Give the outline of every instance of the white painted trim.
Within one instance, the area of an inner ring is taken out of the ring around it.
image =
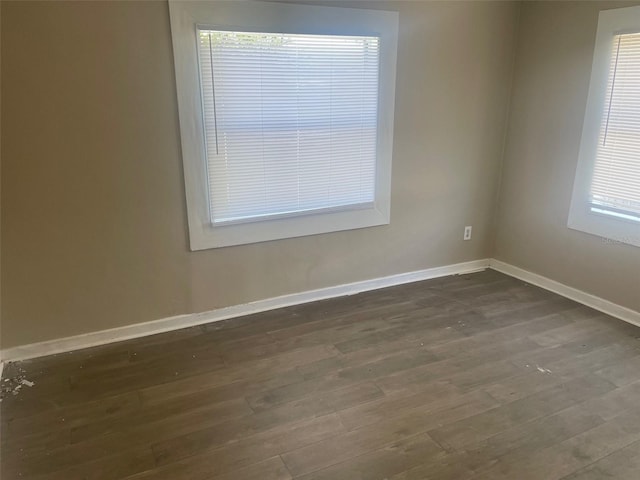
[[[171,0],[169,4],[170,20],[174,57],[190,245],[192,251],[199,250],[377,226],[390,224],[390,206],[396,73],[399,14],[393,11],[282,3],[240,1],[230,2],[199,2]],[[210,218],[205,131],[198,62],[196,29],[198,25],[254,31],[335,35],[379,35],[380,39],[375,199],[372,208],[353,209],[234,224],[214,227]]]
[[[608,85],[613,42],[615,35],[626,32],[637,32],[640,27],[640,6],[605,10],[599,13],[590,82],[576,171],[568,219],[569,228],[630,245],[640,246],[640,224],[632,220],[625,220],[616,216],[597,213],[592,210],[589,198],[597,153],[604,108]]]
[[[3,361],[23,360],[53,354],[66,352],[180,329],[294,305],[332,298],[356,294],[362,292],[445,276],[471,273],[484,270],[489,266],[490,259],[472,261],[399,274],[286,295],[218,309],[202,313],[182,315],[64,338],[5,349],[0,354]]]
[[[382,288],[451,275],[465,274],[481,271],[489,268],[545,289],[632,324],[640,326],[640,312],[635,311],[540,275],[495,259],[483,259],[399,274],[276,297],[195,314],[187,314],[111,329],[5,349],[0,352],[0,379],[5,362],[22,360],[71,351],[180,329],[285,307],[326,299],[350,295]]]
[[[489,268],[519,279],[557,294],[629,323],[640,327],[640,312],[624,307],[599,297],[566,285],[543,276],[495,259],[490,260]]]

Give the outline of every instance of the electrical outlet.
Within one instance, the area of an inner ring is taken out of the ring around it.
[[[472,232],[472,226],[466,226],[464,230],[464,234],[463,238],[465,241],[470,240],[471,240]]]

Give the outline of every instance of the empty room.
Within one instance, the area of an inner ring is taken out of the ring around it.
[[[0,0],[0,479],[15,480],[640,480],[640,1],[216,0]]]

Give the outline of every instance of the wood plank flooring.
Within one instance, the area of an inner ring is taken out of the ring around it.
[[[22,386],[16,396],[7,391],[1,404],[1,471],[3,480],[287,480],[381,480],[440,479],[579,480],[640,478],[640,329],[493,271],[447,277],[279,310],[120,343],[8,365],[3,378],[22,376],[36,385]]]

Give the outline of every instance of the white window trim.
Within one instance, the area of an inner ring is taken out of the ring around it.
[[[388,224],[390,220],[391,161],[392,156],[398,23],[398,12],[245,1],[203,1],[199,2],[169,1],[174,56],[189,230],[191,250],[198,250],[302,236]],[[380,74],[379,81],[376,197],[373,208],[332,212],[289,218],[282,218],[249,223],[212,227],[209,214],[203,118],[197,56],[197,25],[243,30],[250,28],[255,31],[296,33],[348,35],[380,35]]]
[[[605,99],[611,56],[611,43],[614,36],[621,33],[640,32],[640,7],[629,7],[618,9],[601,11],[599,15],[588,98],[586,108],[577,167],[568,221],[569,228],[596,235],[622,243],[640,246],[640,223],[608,215],[593,212],[589,204],[589,194],[597,151],[599,135]]]

